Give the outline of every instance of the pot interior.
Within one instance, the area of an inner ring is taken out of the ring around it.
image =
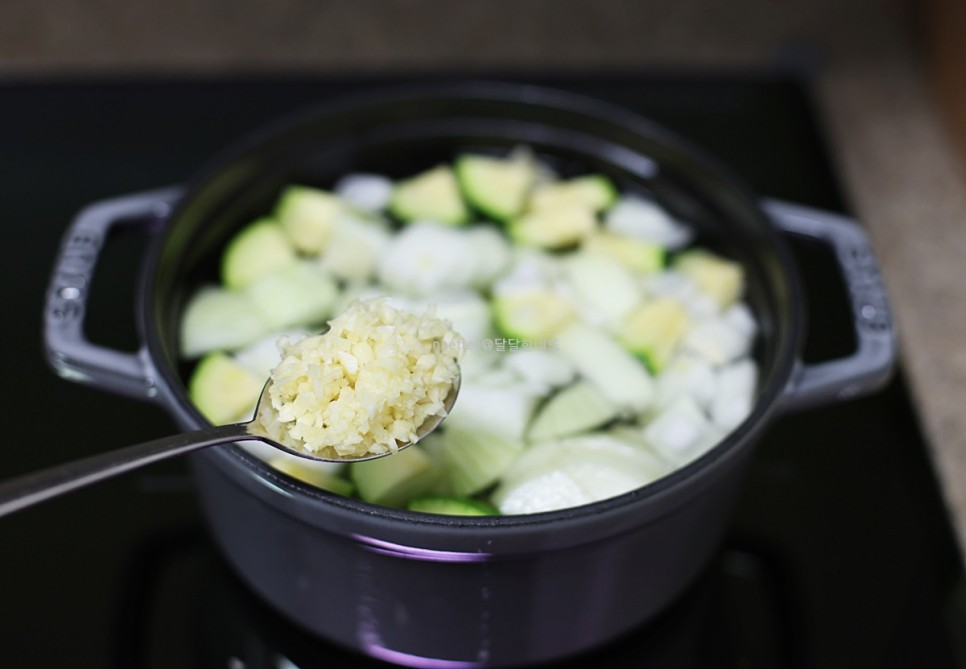
[[[192,365],[178,359],[179,316],[187,298],[200,284],[217,281],[220,257],[226,241],[243,225],[270,212],[282,187],[295,182],[329,189],[342,176],[351,172],[373,172],[399,179],[453,159],[462,152],[504,154],[517,145],[526,145],[565,177],[597,172],[610,176],[623,193],[639,193],[652,198],[698,231],[697,243],[743,262],[748,278],[746,298],[761,328],[754,353],[761,372],[757,406],[749,421],[760,421],[786,385],[798,344],[799,323],[797,288],[787,253],[753,198],[712,162],[666,131],[632,115],[579,98],[528,87],[481,87],[381,96],[307,112],[249,138],[200,175],[172,215],[165,233],[158,241],[146,278],[143,328],[160,377],[195,427],[206,423],[188,400],[185,387]]]

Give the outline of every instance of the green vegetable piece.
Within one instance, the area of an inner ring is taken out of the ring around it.
[[[503,294],[494,299],[494,317],[498,328],[508,337],[532,342],[546,340],[553,337],[570,324],[576,320],[577,314],[570,302],[554,292],[539,289]]]
[[[255,312],[253,304],[246,292],[237,292],[210,286],[201,289],[192,296],[187,305],[181,319],[180,342],[182,355],[190,359],[215,350],[232,350],[246,346],[257,341],[269,333],[272,329]]]
[[[537,177],[537,172],[533,164],[529,161],[517,159],[503,159],[480,155],[464,155],[457,160],[455,168],[457,178],[463,193],[470,204],[486,216],[499,221],[505,221],[522,213],[527,202],[528,197]]]
[[[499,514],[498,508],[489,503],[478,499],[440,496],[430,496],[412,500],[407,506],[410,511],[443,515],[472,516],[491,516]]]
[[[323,190],[299,185],[292,185],[285,188],[279,198],[274,215],[296,248],[307,255],[316,255],[321,252],[328,242],[338,217],[347,211],[347,204],[339,198]]]
[[[738,300],[742,293],[744,284],[744,271],[742,265],[702,249],[695,249],[681,254],[674,262],[674,267],[692,279],[700,289],[712,298],[720,308],[724,309]]]
[[[363,500],[375,504],[397,507],[405,506],[412,499],[424,496],[432,489],[440,473],[433,460],[417,446],[413,445],[394,454],[381,458],[369,461],[350,463],[348,467],[350,478],[355,485],[359,495]]]
[[[597,389],[623,412],[633,414],[642,413],[654,399],[654,383],[644,366],[631,354],[607,334],[596,328],[579,322],[568,327],[556,337],[560,353],[569,360],[586,380],[595,385]]]
[[[583,242],[581,248],[589,252],[604,256],[616,261],[632,271],[643,273],[654,273],[663,269],[666,265],[666,249],[661,246],[632,238],[604,232],[598,232],[587,237]]]
[[[593,213],[605,210],[615,203],[620,194],[611,180],[602,175],[587,175],[568,180],[542,185],[533,191],[530,203],[531,210],[562,209],[586,209]]]
[[[246,287],[265,274],[285,265],[295,262],[295,251],[284,231],[273,219],[262,218],[243,228],[230,240],[222,257],[221,274],[223,283],[230,289],[240,289]]]
[[[466,224],[469,219],[469,211],[463,200],[457,181],[451,168],[443,164],[437,167],[396,184],[391,197],[389,208],[392,215],[405,222],[425,220],[457,226]]]
[[[327,273],[318,266],[306,261],[300,261],[280,268],[262,277],[245,290],[251,302],[255,312],[271,331],[294,327],[320,324],[331,315],[339,293],[336,283]]]
[[[676,350],[680,342],[688,331],[690,320],[686,310],[678,301],[671,298],[659,298],[636,309],[627,316],[618,337],[621,343],[644,362],[652,373],[657,374],[661,372]]]
[[[508,228],[508,232],[512,240],[521,245],[549,249],[558,249],[575,245],[596,230],[598,223],[592,210],[579,206],[564,206],[551,208],[537,209],[511,221]]]
[[[282,473],[309,485],[343,496],[350,496],[354,490],[354,486],[352,482],[332,472],[318,467],[307,461],[303,463],[298,461],[295,457],[279,457],[267,463],[273,468]]]
[[[254,409],[265,381],[256,377],[250,372],[223,353],[209,353],[200,361],[192,373],[188,386],[188,393],[191,400],[208,421],[215,425],[237,422],[249,416],[245,415]]]
[[[536,442],[579,434],[603,425],[617,418],[620,412],[612,402],[591,384],[584,381],[578,381],[555,394],[544,404],[530,425],[527,436],[530,441]]]

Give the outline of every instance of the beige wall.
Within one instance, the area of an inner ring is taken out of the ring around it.
[[[155,2],[112,0],[1,0],[0,5],[0,72],[32,72],[110,70],[223,70],[463,67],[695,65],[705,67],[760,65],[787,47],[808,43],[820,46],[832,61],[874,59],[893,46],[896,31],[906,23],[899,0],[407,0],[171,0]]]

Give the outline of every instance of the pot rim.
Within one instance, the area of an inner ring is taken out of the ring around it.
[[[602,121],[654,138],[696,161],[745,205],[749,213],[757,218],[785,277],[789,291],[789,305],[785,327],[789,331],[784,345],[776,352],[769,383],[759,391],[752,413],[720,442],[698,458],[641,488],[604,500],[572,508],[532,514],[488,517],[440,516],[381,506],[323,491],[277,473],[268,464],[234,445],[211,448],[197,456],[213,458],[238,476],[248,489],[274,504],[288,504],[289,511],[312,523],[313,516],[305,513],[302,502],[310,504],[314,514],[331,513],[348,523],[364,520],[385,527],[386,523],[424,529],[431,534],[460,526],[493,537],[584,520],[592,534],[598,534],[609,519],[651,502],[665,510],[683,503],[706,487],[715,471],[738,456],[779,409],[798,365],[805,321],[800,277],[785,239],[769,219],[753,190],[717,159],[665,127],[624,108],[586,96],[530,84],[471,80],[380,86],[300,109],[254,130],[215,155],[187,183],[184,196],[175,204],[167,220],[176,222],[196,192],[236,158],[287,130],[333,116],[394,102],[454,99],[519,103],[556,109]],[[188,399],[183,383],[172,366],[162,364],[164,357],[150,301],[162,249],[173,226],[169,225],[154,239],[141,278],[138,303],[139,325],[161,393],[159,397],[169,409],[199,426],[208,424]]]

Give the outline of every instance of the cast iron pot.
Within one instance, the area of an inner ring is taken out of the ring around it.
[[[769,421],[781,413],[866,393],[885,383],[894,361],[894,338],[882,285],[866,236],[854,222],[803,207],[758,199],[713,161],[666,130],[636,115],[584,98],[531,86],[471,83],[374,92],[308,111],[245,139],[186,188],[144,193],[94,204],[80,214],[68,232],[53,274],[46,312],[46,341],[51,364],[64,377],[159,403],[187,430],[207,424],[186,397],[184,365],[178,359],[178,321],[185,299],[200,282],[213,278],[223,243],[243,223],[269,210],[281,186],[292,181],[327,186],[349,171],[373,171],[400,178],[452,158],[461,150],[504,150],[526,143],[565,173],[597,171],[611,175],[624,191],[645,192],[698,229],[701,243],[741,259],[748,271],[748,298],[761,327],[755,353],[761,371],[756,406],[747,421],[703,457],[649,486],[602,502],[552,513],[496,518],[441,517],[373,506],[308,487],[271,469],[236,446],[214,447],[190,457],[209,527],[228,560],[256,593],[296,624],[323,637],[381,659],[416,666],[458,667],[515,665],[550,660],[593,647],[646,622],[680,594],[713,553],[727,521],[752,444]],[[101,245],[113,229],[134,224],[155,236],[143,271],[137,313],[143,345],[137,355],[108,350],[84,340],[82,327],[89,284]],[[838,260],[849,294],[858,346],[853,355],[816,365],[802,364],[800,354],[805,324],[798,275],[785,243],[789,233],[827,242]]]

